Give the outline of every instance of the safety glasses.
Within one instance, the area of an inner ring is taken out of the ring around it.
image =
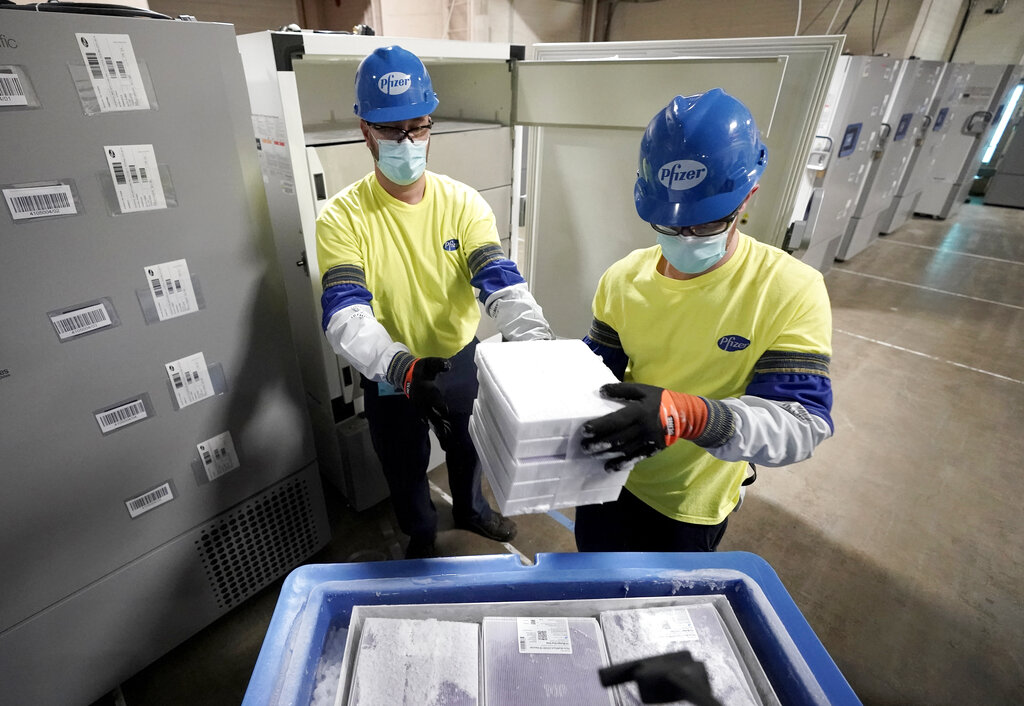
[[[428,138],[434,123],[432,119],[428,119],[428,123],[424,125],[414,127],[407,130],[394,126],[367,122],[367,125],[376,131],[383,139],[392,141],[399,142],[407,138],[412,142],[424,140]]]
[[[678,236],[708,237],[720,234],[728,230],[731,225],[739,215],[739,208],[724,219],[690,226],[668,226],[651,223],[651,227],[657,232],[665,235]]]

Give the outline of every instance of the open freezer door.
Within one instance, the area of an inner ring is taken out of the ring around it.
[[[718,87],[743,100],[754,114],[770,152],[769,165],[756,198],[741,219],[741,230],[760,240],[782,247],[795,202],[798,183],[830,77],[842,47],[842,37],[796,37],[786,38],[623,43],[534,45],[532,61],[516,62],[514,122],[528,128],[525,219],[520,263],[557,336],[580,337],[586,333],[591,318],[590,303],[600,276],[608,266],[631,251],[655,243],[653,231],[637,217],[632,201],[640,138],[650,118],[676,95],[690,95]]]

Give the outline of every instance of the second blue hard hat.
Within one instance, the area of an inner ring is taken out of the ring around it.
[[[439,102],[426,68],[417,56],[399,46],[395,45],[376,49],[362,60],[356,72],[355,81],[356,102],[354,106],[355,115],[369,122],[384,123],[401,121],[428,115],[436,109]]]
[[[743,103],[716,87],[704,93],[686,97],[679,95],[651,120],[641,141],[638,174],[634,190],[634,201],[639,216],[647,222],[671,226],[689,226],[723,219],[737,209],[756,184],[767,164],[768,153],[751,113]]]

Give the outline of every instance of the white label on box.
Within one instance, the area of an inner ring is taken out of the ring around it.
[[[51,321],[60,339],[65,340],[102,328],[113,325],[108,313],[104,304],[97,304],[60,314],[51,316]]]
[[[0,66],[0,106],[27,105],[27,95],[13,66]]]
[[[174,498],[169,482],[164,484],[143,495],[127,501],[125,503],[131,517],[135,518],[144,513],[170,501]]]
[[[682,608],[675,610],[646,611],[638,613],[638,625],[646,641],[653,643],[661,647],[669,647],[672,643],[692,641],[697,641],[699,637],[688,610]]]
[[[126,213],[167,208],[153,145],[104,146],[105,152],[119,205],[122,212]]]
[[[129,35],[120,34],[92,34],[76,33],[79,49],[86,64],[89,75],[101,112],[137,110],[148,110],[150,106]]]
[[[171,382],[178,405],[183,408],[214,395],[212,383],[205,361],[204,353],[200,352],[191,356],[165,364],[165,368]]]
[[[209,480],[212,480],[239,467],[240,466],[230,433],[225,432],[197,445],[201,458]]]
[[[564,654],[572,654],[572,648],[567,618],[517,618],[519,653]]]
[[[162,321],[198,311],[199,309],[186,260],[182,259],[175,261],[148,266],[144,269],[159,319]]]
[[[145,405],[141,400],[134,400],[101,413],[95,415],[101,431],[105,434],[148,417]]]
[[[53,186],[10,188],[3,189],[3,193],[14,220],[18,220],[59,215],[75,215],[77,211],[70,185],[58,184]]]

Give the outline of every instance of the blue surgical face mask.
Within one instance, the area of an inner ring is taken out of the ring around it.
[[[682,236],[659,234],[657,240],[662,249],[662,254],[671,265],[680,272],[690,274],[697,274],[705,271],[717,263],[725,254],[729,234],[728,230],[720,234],[706,237]]]
[[[378,159],[377,164],[384,176],[396,184],[404,186],[411,184],[418,180],[425,170],[427,158],[427,151],[428,139],[414,142],[408,139],[399,142],[388,140],[376,140],[378,148]]]

